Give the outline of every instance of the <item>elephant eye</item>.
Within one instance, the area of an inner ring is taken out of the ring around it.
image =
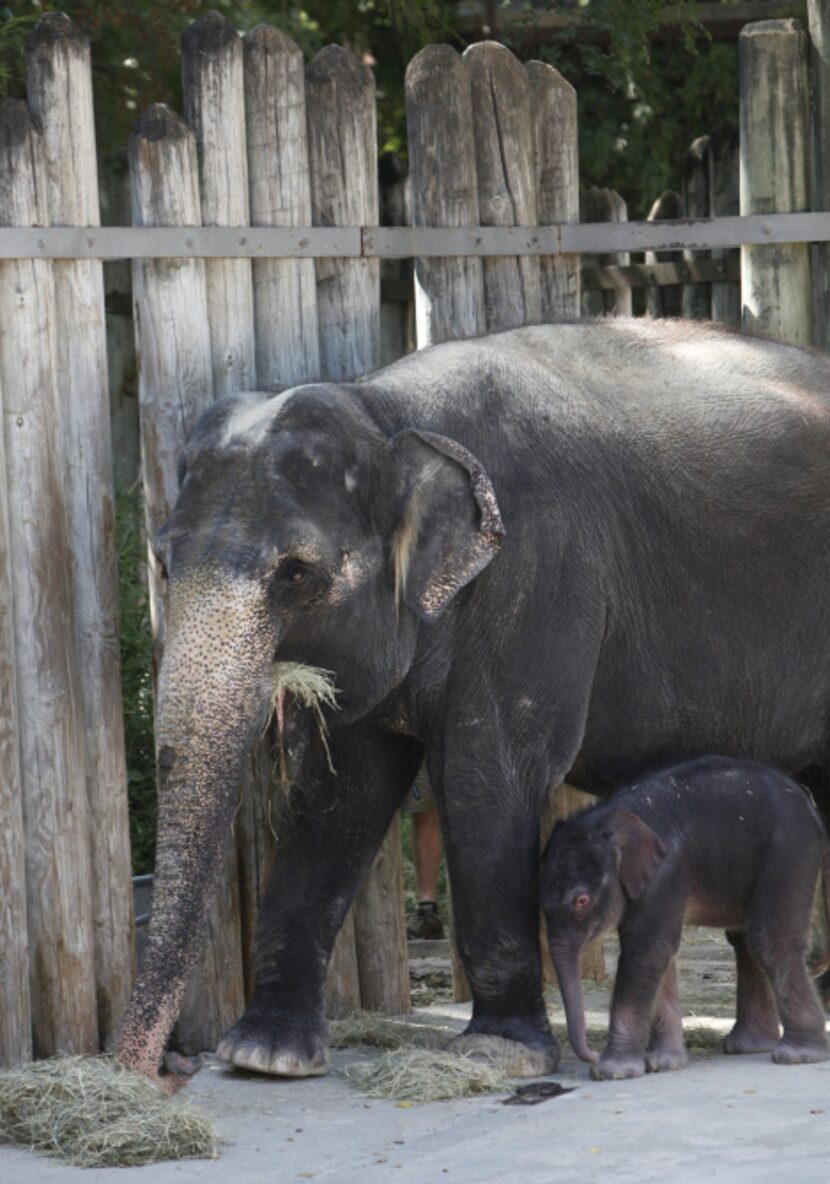
[[[283,581],[291,586],[298,587],[304,584],[307,580],[309,576],[309,569],[306,565],[299,561],[294,560],[287,563],[280,569],[280,576]]]
[[[581,893],[576,898],[574,902],[574,908],[577,910],[585,909],[591,902],[591,897],[585,893]]]

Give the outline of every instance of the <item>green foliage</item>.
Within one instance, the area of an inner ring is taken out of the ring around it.
[[[627,201],[630,217],[644,217],[658,194],[668,188],[679,189],[685,152],[696,137],[712,132],[721,122],[738,120],[738,51],[736,42],[713,42],[697,22],[697,0],[594,0],[580,5],[580,21],[560,33],[551,45],[533,45],[539,12],[574,12],[572,4],[540,0],[511,38],[512,49],[523,57],[538,57],[554,65],[577,90],[579,105],[580,177],[583,186],[597,185],[617,189]],[[664,25],[667,9],[671,10],[674,24],[668,31]]]
[[[156,792],[153,717],[153,666],[143,521],[143,504],[140,490],[135,487],[116,490],[116,529],[119,575],[120,635],[131,842],[134,874],[152,872],[154,863],[156,815]]]
[[[0,96],[7,94],[15,95],[22,94],[24,87],[24,71],[23,56],[25,40],[37,18],[38,13],[32,12],[22,15],[14,15],[10,7],[0,7]]]

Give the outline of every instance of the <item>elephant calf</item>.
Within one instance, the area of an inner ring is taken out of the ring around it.
[[[543,854],[542,899],[552,955],[564,999],[570,1042],[597,1079],[622,1078],[681,1067],[686,1062],[674,960],[684,923],[724,927],[737,959],[737,1019],[723,1046],[728,1054],[772,1050],[772,1060],[783,1064],[830,1059],[823,1012],[805,969],[805,950],[817,876],[822,869],[828,896],[828,850],[826,833],[807,793],[783,774],[757,763],[717,757],[706,757],[673,766],[628,784],[608,800],[557,825]],[[611,1007],[609,1040],[601,1056],[588,1049],[578,967],[581,946],[615,924],[619,926],[620,958]]]

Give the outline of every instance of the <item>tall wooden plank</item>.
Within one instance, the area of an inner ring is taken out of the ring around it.
[[[13,618],[26,845],[26,868],[34,1053],[43,1057],[59,1051],[94,1052],[98,1047],[89,815],[84,758],[83,718],[76,657],[71,564],[68,544],[56,368],[54,286],[51,263],[36,259],[0,262],[0,387],[2,391],[13,582]],[[24,103],[7,99],[0,104],[0,226],[42,226],[47,223],[43,139]]]
[[[132,887],[120,664],[114,497],[102,264],[93,260],[58,260],[53,265],[56,299],[57,384],[62,414],[61,429],[84,727],[87,788],[91,826],[95,959],[99,1037],[104,1048],[112,1047],[130,992],[132,962]],[[41,124],[45,154],[49,222],[53,225],[98,226],[100,222],[89,41],[63,12],[44,14],[27,43],[28,103]]]
[[[148,536],[151,540],[170,512],[177,496],[176,459],[198,417],[214,401],[205,268],[203,260],[185,259],[134,260],[133,281],[138,339],[143,474]],[[235,843],[230,837],[209,922],[208,939],[197,967],[180,1021],[180,1031],[187,1052],[214,1047],[221,1033],[237,1019],[244,1007],[239,890]],[[130,142],[133,220],[136,225],[201,225],[201,215],[195,138],[186,123],[169,108],[161,104],[150,107],[140,120]],[[151,563],[150,579],[152,624],[158,654],[163,648],[163,601]]]
[[[682,285],[650,286],[646,292],[646,315],[653,317],[678,317],[682,315]],[[665,191],[654,202],[647,217],[648,221],[680,218],[684,216],[683,198],[674,191]],[[681,257],[678,251],[645,251],[645,263],[650,264],[662,262],[676,262]]]
[[[627,206],[620,194],[613,190],[591,187],[580,195],[580,221],[585,222],[619,222],[628,220]],[[626,284],[622,283],[615,289],[602,291],[582,289],[581,306],[583,316],[596,316],[604,313],[630,316],[632,312],[632,291]],[[598,256],[600,264],[624,266],[630,264],[630,254],[626,252],[610,252]]]
[[[0,1067],[15,1065],[32,1057],[31,1010],[26,898],[25,841],[18,727],[17,693],[14,662],[13,579],[8,512],[9,499],[3,434],[0,430],[0,821],[0,939]],[[5,423],[3,392],[0,388],[0,412]]]
[[[447,45],[430,45],[421,50],[410,63],[406,73],[406,99],[413,224],[420,227],[462,227],[479,225],[478,198],[469,64]],[[476,256],[451,259],[416,259],[415,267],[416,337],[418,349],[446,340],[480,335],[486,330],[482,260]]]
[[[361,1002],[363,1009],[400,1015],[411,1010],[411,1006],[404,904],[400,816],[397,812],[378,851],[366,881],[358,894],[354,911],[355,931]]]
[[[806,34],[797,20],[758,21],[743,27],[739,39],[740,83],[740,214],[765,214],[802,211],[808,209],[808,111]],[[812,299],[808,243],[741,247],[742,316],[744,328],[797,345],[809,345],[812,340]]]
[[[525,66],[530,90],[530,110],[534,137],[538,224],[543,225],[579,222],[579,179],[577,101],[576,91],[553,66],[532,60]],[[577,318],[580,313],[580,271],[578,254],[543,256],[540,260],[540,313],[543,322]]]
[[[811,210],[830,210],[830,7],[825,0],[807,0],[808,25],[810,38],[809,80],[811,130]],[[811,252],[814,322],[814,343],[825,350],[830,349],[830,242],[813,244]]]
[[[253,28],[244,38],[245,101],[251,225],[258,226],[311,226],[312,219],[308,153],[304,63],[300,49],[278,29],[264,24]],[[263,390],[279,384],[290,385],[315,379],[321,373],[314,260],[310,259],[258,259],[253,261],[257,382]]]
[[[739,181],[739,130],[733,123],[724,123],[713,132],[709,140],[709,157],[710,215],[714,217],[739,215],[740,210]],[[713,320],[728,324],[741,325],[741,294],[739,282],[723,280],[711,283],[711,315]],[[723,259],[725,263],[739,255],[738,249],[717,247],[710,252],[713,259]]]
[[[709,216],[710,206],[709,164],[709,136],[700,136],[693,141],[684,160],[682,194],[686,218],[704,218]],[[711,285],[704,283],[688,283],[683,286],[682,299],[682,314],[686,319],[708,320],[711,315]],[[692,261],[710,258],[710,251],[687,251],[682,252],[684,260]]]
[[[242,42],[233,26],[220,12],[207,12],[192,23],[182,36],[182,67],[185,116],[195,134],[198,151],[202,225],[249,226],[249,213]],[[244,390],[256,389],[253,285],[250,261],[243,259],[212,259],[205,262],[214,390],[217,398]]]
[[[306,69],[306,100],[313,225],[323,226],[376,226],[378,222],[378,197],[375,96],[373,75],[354,54],[338,46],[328,46],[319,52]],[[315,260],[321,377],[334,381],[347,380],[377,367],[379,360],[380,316],[380,272],[378,259],[319,259]],[[336,941],[329,967],[327,998],[328,1014],[341,1014],[360,1006],[360,996],[353,905]]]
[[[354,914],[354,906],[349,911],[337,936],[329,963],[325,991],[325,1013],[328,1018],[339,1018],[361,1009],[360,979],[357,953]]]
[[[472,44],[464,53],[471,79],[479,213],[481,226],[537,226],[537,211],[533,124],[531,114],[528,77],[521,63],[505,46],[493,41]],[[538,258],[527,256],[485,257],[483,264],[486,328],[489,333],[540,321],[541,302]]]
[[[378,199],[375,88],[372,72],[351,52],[335,45],[322,49],[306,67],[306,94],[313,225],[322,226],[378,226]],[[358,259],[316,259],[316,272],[321,372],[323,378],[335,381],[352,379],[377,367],[379,359],[380,260],[362,257]]]

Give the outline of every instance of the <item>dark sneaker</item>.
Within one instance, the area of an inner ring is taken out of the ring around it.
[[[431,901],[421,901],[408,918],[406,932],[408,938],[420,940],[437,940],[444,938],[444,928],[438,912],[436,903]]]

